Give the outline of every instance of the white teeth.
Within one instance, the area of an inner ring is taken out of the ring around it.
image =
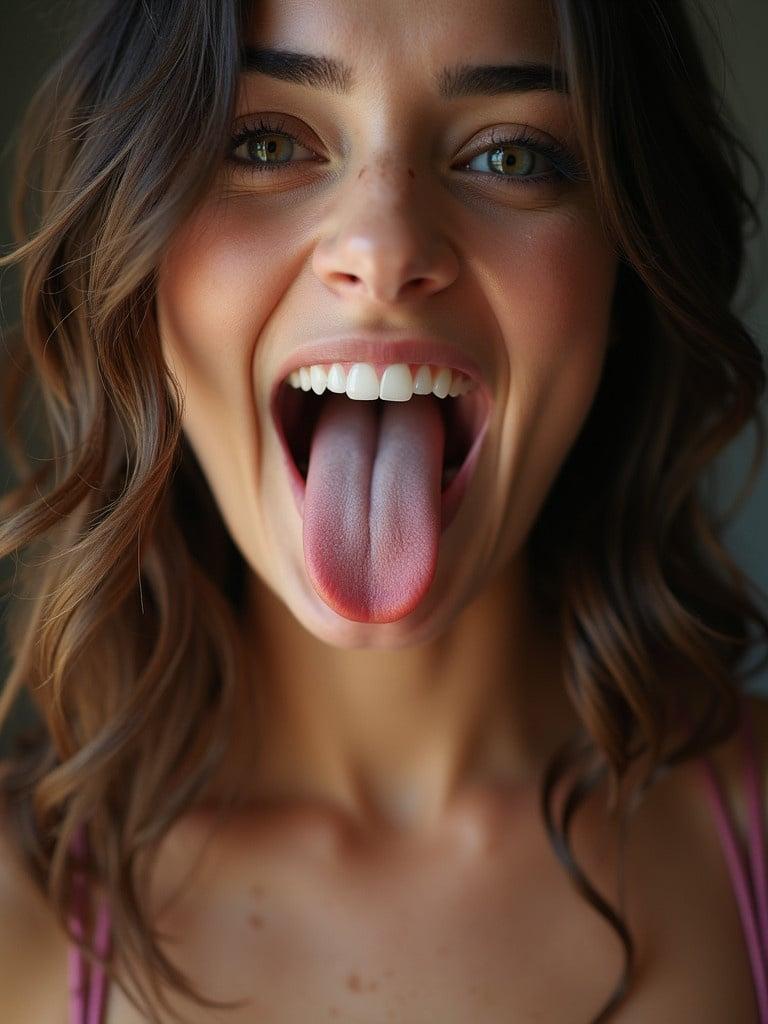
[[[462,392],[462,383],[461,379],[458,375],[454,375],[448,392],[449,397],[458,397]]]
[[[333,363],[328,374],[327,386],[328,390],[337,393],[345,393],[346,389],[346,374],[340,363]]]
[[[452,373],[449,368],[444,367],[439,370],[437,375],[434,380],[432,391],[438,398],[445,398],[448,394],[450,389],[452,378]]]
[[[349,398],[355,400],[373,400],[379,398],[379,382],[373,366],[367,363],[354,363],[350,369],[347,377],[346,388],[346,393]]]
[[[413,385],[411,372],[407,364],[394,364],[386,367],[382,376],[380,384],[379,396],[382,400],[399,401],[407,401],[411,399],[413,392]]]
[[[319,365],[312,365],[310,368],[310,377],[312,390],[319,395],[325,391],[327,384],[327,372],[323,366]]]
[[[466,394],[476,386],[474,381],[459,372],[446,367],[433,367],[421,364],[413,375],[408,363],[392,364],[384,368],[380,381],[372,364],[362,362],[353,364],[346,374],[341,362],[329,365],[315,364],[292,371],[287,379],[290,386],[321,395],[326,391],[343,394],[354,400],[408,401],[414,395],[434,395],[439,398],[454,397]]]
[[[422,365],[418,370],[413,381],[413,393],[421,395],[432,393],[432,375],[428,366]]]

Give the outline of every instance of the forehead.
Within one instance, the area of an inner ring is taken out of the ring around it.
[[[340,58],[359,71],[360,78],[369,79],[384,74],[410,75],[458,62],[503,63],[512,58],[550,62],[556,38],[556,23],[549,0],[353,0],[259,0],[252,7],[247,36],[250,44],[279,47]]]

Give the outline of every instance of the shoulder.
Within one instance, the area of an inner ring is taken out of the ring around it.
[[[66,937],[59,928],[53,911],[35,885],[24,865],[23,860],[9,830],[7,809],[0,793],[0,1020],[27,1022],[57,1019],[51,1013],[61,1013],[62,998],[66,998]]]

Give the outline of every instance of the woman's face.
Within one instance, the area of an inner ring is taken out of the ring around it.
[[[348,65],[349,90],[303,84],[255,72],[242,74],[231,155],[205,201],[172,239],[158,278],[158,318],[165,357],[185,391],[184,427],[233,538],[253,570],[311,633],[337,646],[401,646],[434,638],[504,569],[520,564],[526,537],[594,399],[607,345],[617,257],[600,228],[591,183],[573,176],[582,154],[570,124],[568,95],[561,90],[467,88],[450,97],[442,94],[460,65],[552,64],[555,26],[541,0],[292,0],[256,4],[248,45],[323,56]],[[284,387],[307,431],[313,400],[321,410],[305,485],[287,457],[271,412],[274,389],[290,367],[338,362],[348,372],[352,363],[372,363],[379,377],[388,364],[431,365],[433,385],[441,366],[474,368],[478,382],[472,396],[367,402],[327,391],[322,397]],[[440,402],[462,402],[470,431],[462,455],[485,426],[463,494],[448,520],[440,486],[444,440]],[[427,338],[447,343],[448,350],[381,348],[377,341]],[[347,345],[303,353],[313,342],[341,337]]]

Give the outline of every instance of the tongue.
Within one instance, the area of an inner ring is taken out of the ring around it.
[[[441,482],[445,427],[435,398],[415,395],[409,402],[356,401],[339,394],[327,395],[311,441],[304,507],[303,537],[305,562],[312,584],[326,604],[349,620],[382,623],[398,620],[416,608],[432,582],[436,567],[441,529]]]

